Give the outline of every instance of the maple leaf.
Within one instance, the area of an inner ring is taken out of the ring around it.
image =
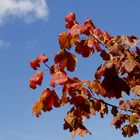
[[[68,69],[66,70],[73,71],[74,71],[76,67],[76,64],[77,60],[76,56],[69,52],[65,50],[62,50],[55,56],[54,61],[55,63],[60,65],[61,67],[61,63],[63,63],[63,67],[66,67]],[[65,63],[62,62],[66,61],[65,62]]]
[[[38,71],[34,76],[30,78],[30,88],[35,89],[36,89],[36,85],[41,85],[42,84],[43,76],[44,75],[42,71]]]

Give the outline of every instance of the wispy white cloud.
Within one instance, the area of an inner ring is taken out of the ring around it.
[[[10,44],[8,41],[0,40],[0,49],[7,48],[11,45]]]
[[[1,25],[7,21],[9,17],[18,18],[22,19],[26,22],[31,22],[37,19],[44,19],[46,20],[48,16],[49,11],[48,10],[47,1],[45,0],[0,0],[0,25]]]

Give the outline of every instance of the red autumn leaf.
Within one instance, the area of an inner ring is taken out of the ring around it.
[[[40,63],[43,62],[44,62],[44,63],[48,61],[48,59],[44,54],[40,54],[38,57],[30,62],[30,66],[35,70],[37,70],[38,67],[40,67]]]
[[[61,72],[56,72],[58,73],[54,73],[52,77],[50,85],[53,87],[54,87],[57,82],[59,84],[62,85],[67,81],[67,75],[65,73]]]
[[[62,32],[59,36],[58,38],[60,47],[61,49],[70,48],[71,47],[70,40],[70,39],[66,32]]]
[[[72,71],[74,71],[76,67],[76,64],[77,60],[76,56],[69,52],[65,50],[62,50],[55,56],[54,61],[57,65],[58,63],[60,67],[62,65],[60,64],[63,63],[63,64],[64,65],[62,66],[67,68],[67,70]],[[65,62],[64,64],[63,62],[65,61]]]
[[[72,12],[68,14],[65,18],[66,22],[70,22],[76,19],[75,13]]]
[[[66,25],[65,25],[67,29],[70,29],[75,23],[76,25],[76,18],[75,13],[72,12],[70,13],[65,17],[66,23]]]
[[[47,58],[44,54],[40,54],[38,58],[37,58],[40,62],[44,62],[44,63],[48,61],[48,56]]]
[[[33,107],[33,114],[34,112],[36,116],[39,117],[41,113],[41,111],[45,111],[44,112],[52,110],[53,106],[55,107],[59,107],[60,106],[59,101],[59,99],[55,91],[53,90],[51,90],[47,88],[47,89],[43,91],[41,96],[38,100]]]
[[[93,29],[95,29],[95,25],[93,23],[91,19],[87,18],[84,23],[85,26],[92,32]]]
[[[36,85],[41,85],[42,84],[43,76],[44,75],[42,71],[38,71],[34,76],[30,78],[30,88],[35,89],[36,87]]]
[[[38,67],[40,67],[40,61],[38,59],[34,59],[36,60],[32,60],[30,63],[30,66],[35,70],[37,70]]]
[[[88,44],[87,40],[81,40],[80,42],[76,42],[76,44],[75,51],[80,54],[82,54],[82,56],[86,58],[87,56],[88,58],[90,54],[91,56],[94,52],[94,50],[93,45],[92,47],[90,43],[88,47],[88,45],[87,42]]]
[[[72,37],[76,37],[80,35],[81,34],[86,34],[88,32],[88,28],[84,25],[77,24],[73,25],[73,27],[68,31],[68,35],[69,33]]]

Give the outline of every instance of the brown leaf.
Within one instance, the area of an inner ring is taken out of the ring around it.
[[[122,134],[125,138],[127,135],[128,137],[132,137],[133,135],[138,133],[138,129],[136,125],[132,126],[130,125],[127,125],[123,126],[122,130]]]
[[[113,115],[113,116],[117,116],[118,111],[116,107],[112,107],[111,112]]]

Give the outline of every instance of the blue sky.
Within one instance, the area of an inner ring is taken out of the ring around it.
[[[47,54],[50,58],[50,63],[53,59],[50,57],[57,53],[59,48],[57,38],[59,33],[65,30],[64,25],[65,23],[64,18],[68,13],[72,11],[76,13],[78,22],[83,22],[85,18],[89,17],[93,20],[96,26],[111,33],[113,35],[135,35],[140,37],[140,7],[139,9],[140,1],[138,0],[119,0],[115,1],[111,0],[68,0],[70,1],[62,0],[29,0],[25,1],[21,0],[17,2],[13,0],[0,0],[0,22],[0,98],[0,140],[54,140],[58,139],[63,140],[71,140],[71,137],[68,131],[63,131],[63,120],[66,112],[69,107],[69,105],[61,109],[56,109],[49,113],[42,113],[42,116],[38,120],[32,113],[32,106],[36,101],[42,91],[48,84],[47,79],[43,85],[43,86],[34,91],[29,88],[29,79],[35,72],[28,66],[31,59],[35,58],[38,54],[43,53]],[[122,136],[120,130],[115,130],[110,124],[112,117],[108,116],[101,120],[98,115],[85,122],[86,126],[93,132],[93,135],[88,135],[83,138],[76,136],[74,140],[100,140],[104,139],[111,140],[115,138],[115,140],[128,140]],[[79,60],[80,64],[78,66],[79,71],[75,73],[83,79],[87,78],[90,79],[97,66],[100,61],[98,57],[86,61],[84,60]],[[139,135],[129,139],[129,140],[139,140]],[[47,74],[45,78],[49,78]]]

